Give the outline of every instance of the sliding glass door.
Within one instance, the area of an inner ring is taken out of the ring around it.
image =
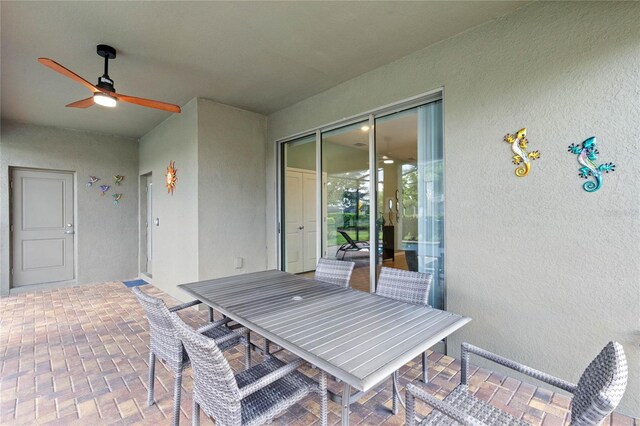
[[[354,262],[355,266],[350,285],[354,288],[368,292],[370,288],[369,280],[370,272],[370,235],[369,224],[371,197],[369,188],[371,177],[369,171],[369,128],[365,121],[322,133],[321,137],[322,155],[322,218],[323,257]]]
[[[440,308],[444,307],[444,216],[442,100],[377,118],[375,124],[377,187],[377,207],[376,236],[380,254],[376,258],[379,266],[431,273],[433,277],[430,305]]]
[[[342,127],[321,128],[305,137],[281,143],[280,159],[281,171],[280,265],[283,270],[294,273],[312,273],[319,257],[355,262],[355,267],[350,284],[353,289],[373,291],[381,266],[429,273],[434,277],[429,303],[436,308],[444,308],[445,247],[444,236],[444,176],[442,99],[436,94],[402,108],[388,109],[363,116],[361,121],[353,121]]]

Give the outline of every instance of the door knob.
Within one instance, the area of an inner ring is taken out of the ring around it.
[[[303,230],[304,229],[304,225],[298,227],[299,230]]]

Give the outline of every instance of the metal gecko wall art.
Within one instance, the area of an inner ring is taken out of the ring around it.
[[[513,164],[518,165],[522,164],[521,166],[516,168],[515,171],[516,176],[523,177],[529,173],[531,166],[531,161],[540,158],[540,153],[537,151],[528,152],[528,141],[526,137],[527,128],[522,128],[514,134],[508,134],[504,136],[504,141],[511,144],[511,148],[514,155],[512,158]]]
[[[582,178],[587,179],[592,176],[595,179],[587,181],[583,185],[583,189],[588,192],[594,192],[600,189],[602,182],[602,172],[608,173],[615,171],[615,165],[611,162],[598,165],[595,162],[599,153],[596,147],[596,137],[592,136],[584,141],[580,144],[571,144],[568,148],[568,152],[577,155],[577,159],[581,166],[578,175]]]

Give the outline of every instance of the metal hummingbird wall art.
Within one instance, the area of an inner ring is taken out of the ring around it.
[[[109,190],[110,186],[108,185],[102,185],[99,187],[101,192],[101,196],[105,196],[103,195]]]
[[[594,180],[589,180],[583,184],[583,189],[588,192],[594,192],[600,189],[602,185],[602,180],[603,172],[607,173],[615,171],[615,164],[610,162],[597,165],[596,163],[599,153],[597,148],[596,137],[592,136],[584,141],[580,144],[571,144],[568,148],[568,152],[577,155],[578,162],[581,166],[578,175],[582,178],[587,179],[592,176]]]
[[[539,150],[528,152],[528,141],[526,137],[527,128],[523,128],[513,134],[509,134],[505,135],[503,140],[511,145],[511,149],[514,154],[511,161],[516,165],[520,166],[515,169],[515,175],[518,177],[524,177],[529,173],[531,166],[531,161],[540,158]]]
[[[113,176],[115,185],[121,185],[121,182],[124,180],[125,176],[121,175],[115,175]]]
[[[114,205],[118,205],[119,202],[122,197],[123,194],[121,193],[116,193],[112,194],[113,199],[113,203]]]
[[[95,176],[89,176],[89,179],[87,183],[86,184],[87,187],[91,187],[92,185],[100,180],[100,178]]]

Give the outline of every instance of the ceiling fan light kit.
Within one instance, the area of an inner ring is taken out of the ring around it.
[[[98,82],[95,86],[83,78],[56,62],[48,58],[38,58],[39,62],[57,72],[81,84],[91,90],[93,94],[91,97],[68,104],[67,107],[82,108],[87,108],[95,104],[108,107],[115,107],[119,101],[162,110],[179,114],[181,110],[179,106],[172,104],[153,100],[135,97],[116,93],[114,82],[108,75],[108,60],[116,58],[116,50],[110,46],[101,44],[97,46],[97,54],[104,58],[104,74],[99,78]]]

